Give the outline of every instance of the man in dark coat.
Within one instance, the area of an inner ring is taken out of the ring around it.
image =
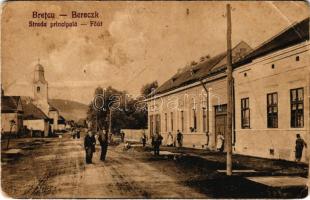
[[[301,159],[304,146],[305,147],[307,147],[307,145],[305,141],[300,137],[300,134],[297,134],[296,137],[295,153],[295,159],[298,163]]]
[[[182,147],[183,141],[183,135],[178,129],[177,132],[177,137],[178,147]]]
[[[101,154],[100,159],[101,161],[105,161],[106,157],[107,150],[108,146],[108,136],[103,129],[102,131],[99,135],[98,140],[100,144],[101,148]]]
[[[77,139],[80,139],[80,129],[77,129]]]
[[[95,142],[96,144],[95,138],[91,131],[88,131],[88,133],[85,137],[84,142],[84,146],[86,153],[86,163],[88,164],[92,163],[93,152],[95,151]]]
[[[154,154],[155,156],[159,156],[160,148],[160,144],[161,146],[163,137],[159,134],[155,134],[153,137]]]
[[[144,131],[142,134],[141,140],[144,148],[146,145],[146,138],[147,140],[146,135]]]
[[[125,135],[124,131],[122,131],[120,132],[121,136],[121,142],[124,142],[125,136]]]

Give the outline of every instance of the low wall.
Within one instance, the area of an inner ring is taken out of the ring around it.
[[[123,129],[121,130],[124,131],[125,135],[125,140],[135,141],[139,141],[137,142],[141,141],[141,140],[143,129]],[[146,129],[143,130],[145,130],[145,134],[147,135],[148,130]]]
[[[280,159],[294,161],[295,159],[295,146],[296,134],[299,133],[304,140],[308,141],[307,135],[307,130],[265,130],[261,131],[257,130],[253,131],[249,130],[239,130],[236,134],[236,138],[235,153],[246,155],[261,157],[265,158]],[[302,162],[308,162],[307,152],[307,148],[304,148],[302,156]]]
[[[183,146],[185,147],[201,149],[206,149],[207,147],[207,138],[205,134],[206,133],[200,133],[196,132],[198,133],[184,133],[183,136]],[[162,133],[163,138],[162,145],[167,145],[167,138],[168,134],[166,133]],[[176,135],[177,134],[173,133],[173,139],[177,145],[176,139]]]

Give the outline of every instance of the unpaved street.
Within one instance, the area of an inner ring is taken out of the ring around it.
[[[107,161],[103,162],[99,161],[99,154],[100,147],[98,146],[94,155],[93,164],[85,165],[83,145],[83,138],[78,140],[71,139],[68,135],[63,138],[29,140],[18,144],[23,150],[22,155],[16,160],[9,159],[2,163],[2,188],[10,197],[53,198],[73,198],[77,197],[94,198],[147,198],[145,197],[162,198],[207,197],[207,196],[190,187],[186,186],[177,178],[178,174],[169,172],[155,166],[154,163],[149,161],[145,154],[141,154],[130,150],[124,151],[122,145],[114,146],[110,146],[107,157]]]

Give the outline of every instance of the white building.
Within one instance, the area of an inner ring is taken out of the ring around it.
[[[58,130],[58,126],[59,112],[58,110],[49,104],[48,99],[49,99],[48,94],[48,83],[45,79],[44,74],[44,69],[42,65],[38,63],[35,67],[33,85],[33,89],[34,95],[33,102],[37,107],[43,111],[45,115],[49,117],[51,120],[52,131]]]
[[[249,46],[242,42],[232,50],[233,61],[234,93],[233,149],[234,153],[260,157],[290,160],[294,160],[296,134],[300,134],[305,141],[309,140],[310,123],[309,108],[310,84],[309,41],[309,18],[289,27],[253,50]],[[227,101],[226,64],[226,53],[223,53],[194,65],[191,69],[185,69],[176,74],[162,85],[146,100],[148,105],[148,119],[149,135],[160,132],[164,138],[164,145],[168,132],[172,132],[174,136],[179,128],[184,134],[184,146],[190,147],[215,149],[217,135],[226,135],[226,105]],[[302,161],[307,160],[304,152]],[[207,94],[203,88],[207,89]]]
[[[149,138],[156,132],[161,133],[164,139],[163,143],[165,144],[168,132],[171,132],[175,136],[178,129],[183,133],[183,145],[187,147],[215,149],[217,135],[225,135],[226,129],[226,103],[227,98],[226,69],[226,51],[211,58],[201,58],[201,62],[176,74],[157,89],[153,95],[147,100],[148,108],[148,115]],[[252,49],[244,42],[240,42],[232,51],[233,59],[235,61],[239,59]],[[200,81],[203,82],[209,93],[206,93]]]
[[[21,133],[21,132],[23,128],[23,122],[22,118],[23,114],[23,109],[21,101],[21,98],[18,96],[4,96],[4,94],[2,94],[1,99],[1,133],[6,133],[17,134]]]
[[[277,159],[294,160],[296,134],[300,134],[305,141],[309,140],[310,127],[309,112],[310,78],[309,39],[309,18],[288,28],[264,43],[255,49],[243,59],[233,73],[235,85],[235,131],[236,133],[235,152],[240,154]],[[306,154],[304,151],[302,160],[305,161]]]
[[[46,114],[40,109],[35,105],[33,103],[31,98],[27,97],[22,97],[23,113],[23,123],[27,128],[27,129],[32,131],[33,135],[40,136],[48,136],[49,133],[51,128],[50,127],[50,120]]]

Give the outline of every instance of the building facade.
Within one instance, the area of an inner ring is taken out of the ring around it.
[[[19,134],[22,132],[23,126],[23,119],[22,121],[23,113],[23,108],[21,102],[21,100],[19,96],[4,96],[4,94],[2,94],[1,99],[1,132],[5,134],[11,133],[12,134]]]
[[[235,152],[241,154],[269,158],[291,160],[295,160],[295,146],[296,134],[300,134],[305,141],[309,141],[310,125],[309,113],[310,79],[309,36],[309,18],[293,26],[266,42],[261,46],[254,50],[248,57],[248,63],[242,65],[234,70],[233,74],[235,85],[235,131],[236,133]],[[302,162],[307,160],[306,148],[304,148]],[[295,31],[296,43],[293,36],[289,33]],[[269,49],[272,45],[273,49]],[[291,42],[285,43],[291,40]]]
[[[51,127],[50,124],[50,120],[48,116],[44,114],[44,112],[33,103],[31,98],[27,97],[23,97],[22,99],[23,111],[23,122],[25,127],[32,132],[33,136],[43,136],[47,137],[49,135]]]
[[[290,160],[295,160],[295,148],[296,134],[300,134],[305,141],[310,141],[310,113],[309,108],[310,84],[309,36],[309,18],[298,23],[294,24],[252,50],[244,43],[239,44],[232,50],[234,87],[233,96],[233,133],[232,140],[234,153],[267,158]],[[164,138],[164,145],[169,131],[175,136],[178,129],[184,134],[183,143],[188,147],[216,149],[218,135],[223,135],[225,140],[227,112],[226,54],[224,53],[197,64],[186,70],[179,72],[153,92],[147,100],[148,108],[148,128],[150,137],[156,133],[161,133]],[[308,161],[305,147],[302,161]]]
[[[39,109],[43,111],[44,114],[50,118],[51,131],[53,132],[58,130],[59,111],[55,108],[49,104],[48,87],[48,83],[45,79],[44,71],[44,67],[40,64],[36,64],[34,72],[33,85],[33,90],[34,94],[33,98],[33,102]]]
[[[149,137],[156,133],[161,133],[164,139],[163,143],[166,143],[167,135],[170,131],[175,138],[178,129],[183,133],[183,145],[187,147],[198,148],[206,148],[213,149],[216,147],[218,135],[225,135],[226,131],[226,110],[227,98],[226,67],[226,52],[209,59],[205,59],[193,66],[178,73],[157,89],[153,95],[147,100],[148,106],[148,117]],[[233,59],[235,61],[239,59],[252,49],[244,42],[240,42],[232,51]]]

